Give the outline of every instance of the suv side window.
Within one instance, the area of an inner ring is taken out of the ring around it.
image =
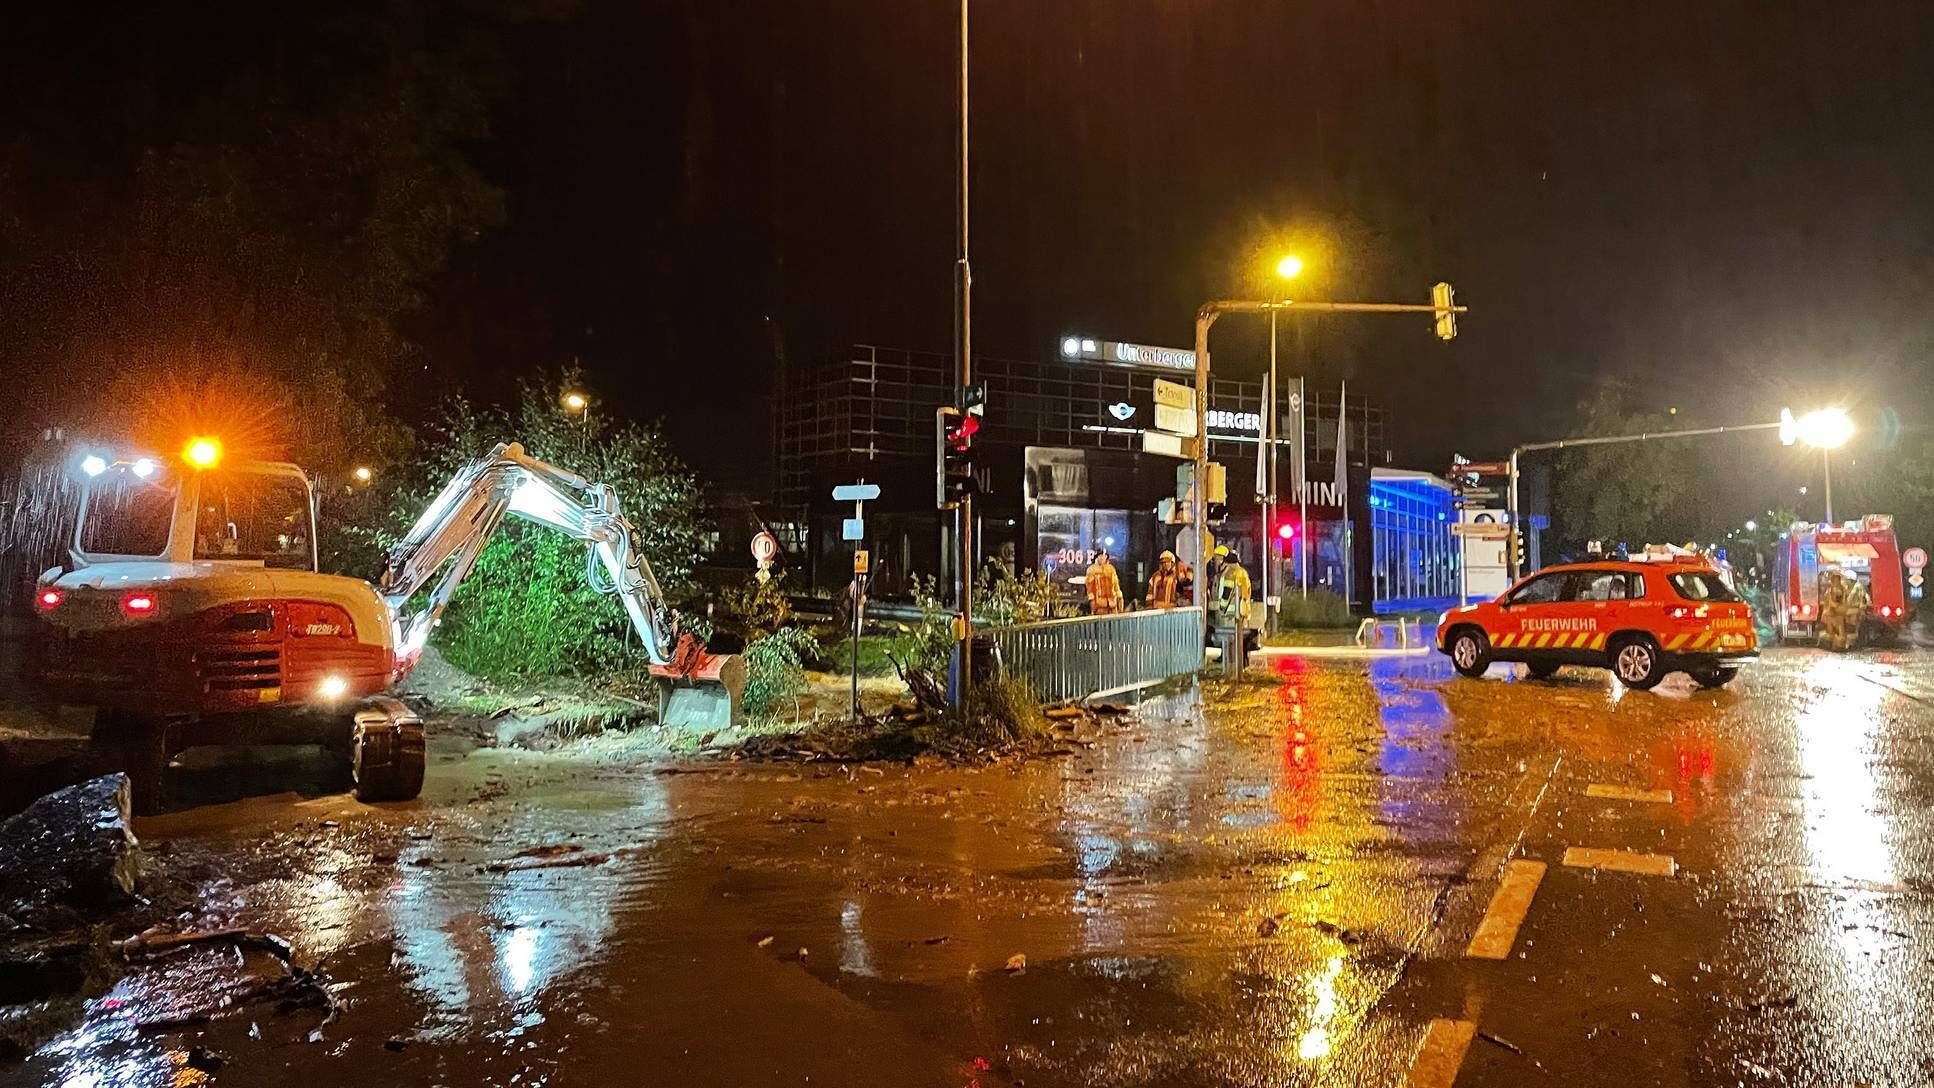
[[[1582,588],[1576,599],[1586,601],[1617,601],[1638,599],[1644,595],[1643,576],[1638,574],[1612,571],[1581,575]]]
[[[1569,572],[1558,572],[1537,577],[1524,584],[1509,596],[1507,603],[1514,605],[1526,605],[1554,603],[1565,598],[1564,591],[1572,576]]]

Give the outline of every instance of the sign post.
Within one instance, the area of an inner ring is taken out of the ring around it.
[[[835,501],[853,501],[854,517],[843,520],[842,539],[854,541],[853,576],[849,591],[853,613],[851,664],[851,712],[856,720],[861,714],[858,692],[858,669],[859,643],[862,633],[866,583],[869,570],[869,553],[864,547],[864,527],[863,510],[865,502],[879,497],[881,491],[879,485],[862,482],[836,486],[831,493]]]

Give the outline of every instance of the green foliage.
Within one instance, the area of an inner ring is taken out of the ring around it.
[[[454,471],[500,442],[522,440],[528,453],[614,488],[622,511],[635,529],[642,553],[667,595],[685,589],[700,548],[699,489],[694,478],[670,451],[656,428],[613,421],[594,412],[586,419],[567,418],[558,409],[553,387],[530,385],[510,412],[479,411],[462,401],[452,403],[441,426],[429,430],[420,455],[421,469],[413,485],[398,488],[387,532],[365,533],[386,544],[403,531]],[[594,590],[587,579],[587,547],[548,528],[524,522],[509,516],[454,597],[437,633],[437,642],[455,666],[489,678],[610,671],[640,664],[644,659],[621,603]]]
[[[953,633],[953,612],[938,598],[937,582],[933,576],[916,576],[910,579],[909,588],[920,615],[913,623],[900,622],[891,640],[890,654],[903,668],[925,668],[937,676],[944,676],[956,640]]]
[[[788,627],[773,631],[748,643],[744,655],[747,672],[745,707],[748,716],[757,721],[771,721],[790,706],[796,714],[798,698],[806,688],[805,663],[815,658],[822,651],[814,637],[802,628]]]
[[[973,686],[964,711],[953,716],[947,724],[955,738],[986,747],[996,747],[1039,739],[1051,730],[1039,700],[1028,683],[1020,677],[1002,674]]]
[[[1635,546],[1671,535],[1661,516],[1680,502],[1692,479],[1681,467],[1685,449],[1669,440],[1581,447],[1565,451],[1559,459],[1553,492],[1555,512],[1564,537],[1579,540],[1627,541]],[[1569,433],[1581,436],[1608,436],[1688,427],[1693,424],[1674,416],[1628,412],[1621,394],[1610,383],[1598,385],[1591,398],[1579,405],[1579,420]]]
[[[996,626],[1008,626],[1039,621],[1048,617],[1055,595],[1053,584],[1044,572],[1030,571],[1013,574],[1003,565],[995,564],[983,569],[976,583],[974,603],[977,620]]]
[[[711,614],[717,629],[739,635],[748,644],[792,624],[793,610],[782,586],[787,574],[782,572],[762,583],[751,577],[743,587],[729,587],[721,590]]]
[[[1324,589],[1312,588],[1306,598],[1297,592],[1287,592],[1282,595],[1278,613],[1279,625],[1284,628],[1354,628],[1358,621],[1351,611],[1348,604],[1340,595]]]

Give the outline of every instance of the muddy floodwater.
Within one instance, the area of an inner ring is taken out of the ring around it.
[[[250,979],[284,970],[273,958],[214,942],[140,967],[0,1083],[86,1086],[230,1084],[587,1085],[1249,1085],[1426,1083],[1443,1039],[1462,1039],[1448,1073],[1458,1083],[1925,1083],[1921,1041],[1934,1026],[1928,856],[1931,671],[1911,654],[1842,656],[1782,649],[1726,691],[1698,692],[1678,677],[1654,693],[1623,692],[1601,672],[1457,679],[1432,655],[1361,660],[1269,659],[1245,683],[1151,703],[1076,756],[986,767],[644,764],[592,745],[551,753],[436,746],[425,798],[407,806],[365,807],[341,797],[263,796],[142,821],[137,828],[165,871],[201,889],[191,928],[238,927],[281,935],[330,985],[335,1008],[251,999]],[[1509,872],[1519,891],[1539,872],[1497,959],[1469,955]]]

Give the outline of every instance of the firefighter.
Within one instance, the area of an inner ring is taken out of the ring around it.
[[[1154,608],[1174,608],[1179,601],[1179,573],[1177,561],[1173,551],[1163,550],[1158,559],[1158,567],[1150,578],[1146,599],[1147,604]]]
[[[1849,579],[1838,569],[1829,568],[1821,573],[1819,579],[1820,643],[1830,650],[1844,651],[1851,647],[1859,622],[1857,613],[1853,612]]]
[[[1250,611],[1251,583],[1237,553],[1227,548],[1218,548],[1217,552],[1222,561],[1217,583],[1216,596],[1218,627],[1233,630],[1234,637],[1225,646],[1225,653],[1234,653],[1233,669],[1238,673],[1246,666],[1247,646],[1247,629]]]
[[[1178,558],[1176,562],[1176,599],[1179,604],[1187,606],[1195,604],[1195,578],[1193,569],[1184,561]]]
[[[1102,615],[1118,613],[1124,611],[1124,602],[1118,574],[1107,551],[1099,551],[1093,564],[1086,570],[1085,583],[1091,614]]]

